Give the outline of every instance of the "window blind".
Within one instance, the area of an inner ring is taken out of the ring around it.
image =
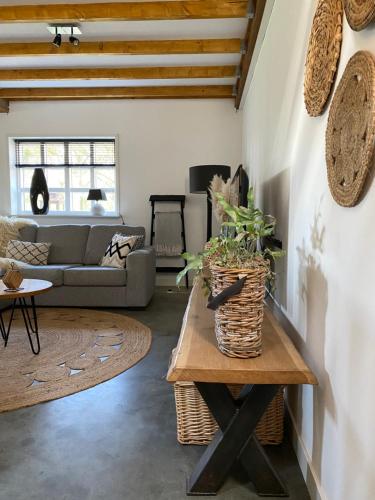
[[[58,167],[62,168],[67,167],[115,167],[115,139],[110,138],[108,139],[19,139],[15,140],[16,154],[16,168],[36,167],[47,168],[54,167]]]

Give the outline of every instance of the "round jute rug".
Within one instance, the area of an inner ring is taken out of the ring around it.
[[[147,354],[151,345],[151,333],[150,329],[134,319],[117,314],[93,310],[48,308],[38,310],[39,331],[41,346],[41,351],[39,355],[32,354],[20,312],[18,310],[10,333],[8,345],[5,349],[0,336],[0,412],[12,410],[63,397],[87,389],[112,378],[133,366]],[[5,312],[4,319],[8,319]]]

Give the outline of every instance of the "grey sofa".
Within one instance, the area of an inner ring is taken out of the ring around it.
[[[155,281],[155,254],[152,247],[146,247],[132,252],[127,256],[126,269],[120,269],[98,266],[112,237],[116,233],[127,235],[145,235],[145,229],[141,227],[135,227],[123,225],[69,225],[37,226],[25,226],[20,233],[20,240],[35,242],[48,242],[52,243],[47,266],[34,266],[21,270],[25,278],[36,278],[53,282],[53,289],[35,298],[38,305],[53,306],[108,307],[145,307],[150,301],[154,291]]]

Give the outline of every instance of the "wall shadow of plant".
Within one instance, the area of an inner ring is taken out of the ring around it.
[[[336,410],[330,378],[325,366],[326,319],[328,300],[328,284],[321,267],[320,260],[324,252],[324,240],[326,230],[321,221],[321,215],[319,211],[315,213],[313,222],[310,228],[310,241],[308,246],[303,238],[301,246],[296,248],[299,261],[299,274],[298,278],[300,299],[302,303],[301,312],[304,316],[305,328],[305,339],[295,331],[293,341],[318,378],[319,385],[313,388],[311,399],[312,411],[312,421],[305,420],[304,427],[309,422],[312,436],[312,446],[311,457],[314,471],[321,479],[322,467],[323,433],[327,411],[332,420],[336,421]],[[288,400],[294,414],[299,432],[302,428],[303,410],[306,404],[305,399],[302,406],[302,387],[292,387],[288,392]],[[309,468],[306,481],[311,488],[315,490],[315,482]]]

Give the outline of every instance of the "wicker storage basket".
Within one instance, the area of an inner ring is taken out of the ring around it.
[[[262,334],[261,330],[263,319],[263,303],[265,292],[265,282],[269,269],[265,260],[259,258],[259,265],[246,269],[236,269],[219,267],[214,265],[210,266],[212,277],[212,289],[214,297],[233,284],[241,277],[247,277],[243,287],[240,293],[231,297],[223,304],[218,307],[215,312],[215,331],[220,351],[231,357],[247,358],[259,356],[262,351]]]
[[[174,386],[177,420],[177,438],[180,444],[186,444],[205,445],[210,442],[218,429],[218,425],[212,415],[204,401],[200,395],[193,382],[176,382]],[[256,434],[262,445],[276,445],[281,443],[283,439],[284,423],[284,408],[283,389],[280,389],[263,416],[256,428]],[[241,385],[230,385],[229,387],[234,397],[238,397],[242,387]]]

